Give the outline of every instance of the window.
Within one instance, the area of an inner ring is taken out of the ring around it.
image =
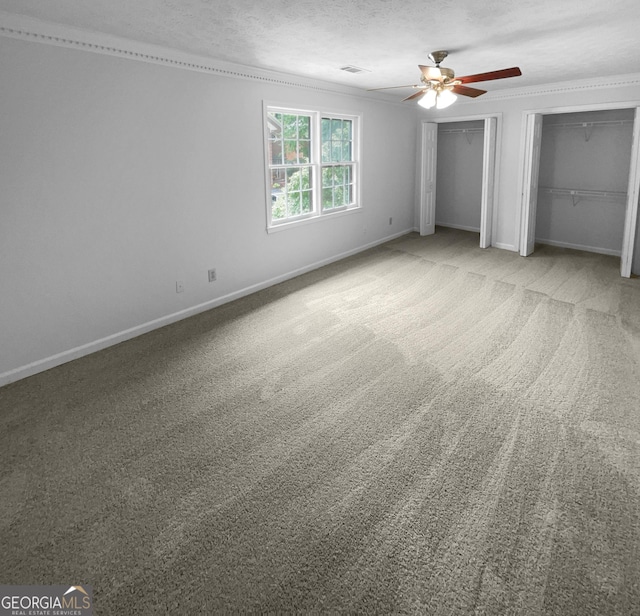
[[[267,164],[267,208],[268,228],[273,229],[280,226],[359,208],[358,191],[358,155],[359,117],[298,110],[267,106],[265,110],[265,121]]]

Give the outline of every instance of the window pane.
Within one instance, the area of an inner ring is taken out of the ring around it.
[[[331,120],[327,118],[323,118],[321,121],[322,129],[322,142],[326,142],[331,140]]]
[[[351,177],[351,173],[353,170],[350,165],[346,167],[341,167],[342,170],[344,174],[344,183],[347,184],[351,184],[352,182]]]
[[[287,175],[288,179],[286,187],[286,191],[289,192],[296,191],[300,190],[300,170],[296,168],[292,168],[287,171]]]
[[[333,190],[330,188],[323,188],[322,193],[322,209],[329,209],[333,207]]]
[[[283,172],[283,169],[271,169],[271,187],[272,193],[281,193],[285,183],[286,183],[286,178]]]
[[[303,190],[311,188],[310,177],[310,169],[307,167],[305,167],[301,169],[301,189]]]
[[[332,140],[342,140],[343,136],[342,135],[342,120],[334,119],[332,121]]]
[[[284,218],[287,216],[286,205],[286,197],[284,193],[280,193],[275,200],[272,200],[271,211],[272,209],[272,219],[276,220]]]
[[[287,114],[283,116],[283,125],[284,137],[287,139],[296,139],[297,137],[298,131],[297,127],[298,117],[297,115],[291,115]]]
[[[303,213],[308,213],[312,211],[312,206],[311,191],[306,191],[302,193],[302,209]]]
[[[282,138],[282,115],[278,113],[269,112],[267,116],[267,120],[269,132],[270,135],[275,138]]]
[[[311,141],[301,141],[299,145],[299,154],[300,158],[299,162],[309,163],[311,160]]]
[[[282,118],[281,114],[269,112],[267,116],[267,122],[269,133],[269,156],[270,164],[281,164],[282,160]]]
[[[322,144],[322,162],[331,162],[331,141],[327,141]]]
[[[271,164],[282,164],[283,161],[282,156],[282,141],[278,140],[270,140],[269,144],[270,154],[270,158]]]
[[[298,159],[297,142],[295,141],[288,140],[284,142],[285,152],[285,162],[290,163],[299,163]]]
[[[289,213],[294,216],[301,214],[301,193],[299,192],[288,193],[288,199]]]
[[[310,139],[310,117],[306,116],[299,116],[298,124],[299,136],[300,139]]]

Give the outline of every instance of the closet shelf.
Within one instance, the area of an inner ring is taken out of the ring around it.
[[[575,206],[582,199],[593,199],[620,202],[626,201],[627,196],[627,192],[615,191],[585,190],[547,187],[539,187],[539,191],[555,196],[562,197],[567,197],[572,199]]]
[[[585,127],[618,125],[633,124],[633,120],[602,120],[600,121],[580,121],[576,122],[554,123],[545,124],[543,128],[581,128]]]
[[[457,128],[443,129],[439,129],[439,133],[446,134],[464,134],[467,141],[471,146],[474,134],[480,134],[484,133],[484,128],[479,127],[477,128]]]
[[[629,124],[633,124],[633,120],[603,120],[599,121],[585,121],[543,124],[543,129],[560,128],[580,128],[584,130],[585,142],[590,140],[594,127],[599,126],[615,126]]]
[[[483,133],[485,128],[453,128],[451,129],[440,129],[439,132],[444,133]]]

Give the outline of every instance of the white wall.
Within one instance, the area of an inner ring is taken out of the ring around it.
[[[545,113],[566,111],[568,107],[589,109],[594,106],[607,105],[615,106],[622,104],[630,108],[637,106],[640,100],[640,76],[629,76],[622,78],[613,77],[607,82],[567,82],[546,85],[536,89],[507,90],[492,92],[480,98],[467,100],[460,96],[455,104],[443,110],[419,111],[421,120],[426,121],[434,119],[442,120],[496,114],[501,114],[502,134],[497,164],[498,172],[496,223],[493,228],[492,245],[515,251],[519,250],[520,214],[520,186],[522,163],[523,120],[527,111],[538,111]],[[500,88],[499,84],[487,84],[487,89]],[[527,67],[521,67],[524,73]]]
[[[416,112],[414,108],[311,87],[297,87],[288,80],[236,78],[0,36],[0,281],[0,385],[319,265],[414,228]],[[262,100],[294,106],[363,114],[362,211],[274,233],[266,234]],[[216,267],[219,280],[208,284],[207,269]],[[177,280],[184,281],[184,293],[176,294]]]
[[[436,225],[449,226],[474,231],[480,231],[482,188],[484,128],[484,121],[469,121],[438,124],[436,195]],[[458,132],[464,130],[481,131],[479,132]]]

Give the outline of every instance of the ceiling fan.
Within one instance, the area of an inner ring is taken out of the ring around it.
[[[458,94],[474,98],[486,93],[486,90],[469,87],[463,84],[520,76],[522,74],[520,68],[516,67],[472,75],[457,77],[452,69],[440,66],[441,62],[448,56],[448,52],[444,50],[431,52],[428,57],[436,66],[418,65],[422,73],[420,79],[422,84],[370,89],[370,91],[409,87],[420,90],[402,100],[404,101],[417,99],[418,104],[428,109],[435,105],[439,110],[452,104],[456,99]]]

